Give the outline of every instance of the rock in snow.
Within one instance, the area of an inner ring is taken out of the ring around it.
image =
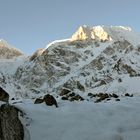
[[[37,98],[34,103],[35,104],[39,104],[45,102],[46,104],[46,105],[50,106],[55,105],[57,108],[58,106],[56,99],[52,96],[53,95],[48,94],[44,96],[43,99]]]
[[[0,87],[0,101],[8,102],[9,100],[9,95],[5,90]]]

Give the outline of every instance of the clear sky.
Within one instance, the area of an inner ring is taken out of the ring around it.
[[[60,39],[69,38],[77,29],[81,25],[85,24],[90,26],[99,25],[116,25],[129,26],[136,31],[140,33],[140,0],[0,0],[0,37],[8,41],[9,43],[23,51],[26,54],[30,54],[39,48],[44,48],[49,42]]]

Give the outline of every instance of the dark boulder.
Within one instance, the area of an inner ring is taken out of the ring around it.
[[[116,98],[120,97],[118,95],[113,93],[112,96],[112,97]]]
[[[130,95],[129,93],[125,93],[125,96],[129,97],[133,97],[133,94]]]
[[[4,89],[0,87],[0,101],[8,102],[9,100],[9,95]]]
[[[9,104],[5,104],[1,106],[0,109],[0,140],[23,140],[24,138],[24,131],[23,126],[21,122],[18,117],[19,109],[16,108],[16,107],[8,105]]]
[[[123,81],[122,80],[120,77],[118,80],[119,83]]]
[[[120,101],[120,99],[116,99],[116,101]]]
[[[57,107],[58,107],[56,99],[52,96],[52,95],[49,94],[45,95],[43,99],[46,104],[46,105],[50,106],[55,105]]]
[[[60,99],[64,100],[68,100],[68,98],[67,97],[63,97]]]
[[[44,100],[39,98],[37,98],[34,103],[35,104],[40,104],[44,102]]]

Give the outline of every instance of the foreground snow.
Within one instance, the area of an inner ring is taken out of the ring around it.
[[[44,140],[48,139],[49,140],[102,140],[139,140],[140,136],[140,109],[139,110],[140,102],[140,97],[139,97],[127,98],[122,98],[120,102],[110,101],[103,103],[96,103],[84,101],[85,102],[72,102],[58,101],[59,108],[49,107],[44,104],[36,105],[35,106],[31,100],[22,101],[24,102],[16,105],[26,112],[28,117],[32,118],[30,124],[27,128],[30,132],[30,139],[33,140],[40,140],[38,139]]]

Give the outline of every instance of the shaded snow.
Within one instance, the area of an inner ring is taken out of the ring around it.
[[[32,101],[27,101],[22,104],[17,105],[24,110],[26,110],[27,114],[32,120],[30,124],[27,128],[30,132],[31,140],[40,140],[38,139],[45,140],[47,139],[52,140],[108,140],[133,140],[131,139],[139,140],[140,134],[140,123],[139,125],[140,119],[140,112],[139,108],[140,104],[140,97],[132,98],[123,98],[120,102],[115,102],[111,101],[107,103],[100,103],[96,104],[92,102],[79,102],[75,103],[67,102],[58,102],[59,108],[52,107],[48,107],[44,104],[40,105],[33,105]]]
[[[22,56],[17,57],[12,59],[0,59],[0,72],[11,75],[14,74],[15,74],[16,71],[19,66],[23,65],[26,60],[27,60],[27,56],[22,55]]]

